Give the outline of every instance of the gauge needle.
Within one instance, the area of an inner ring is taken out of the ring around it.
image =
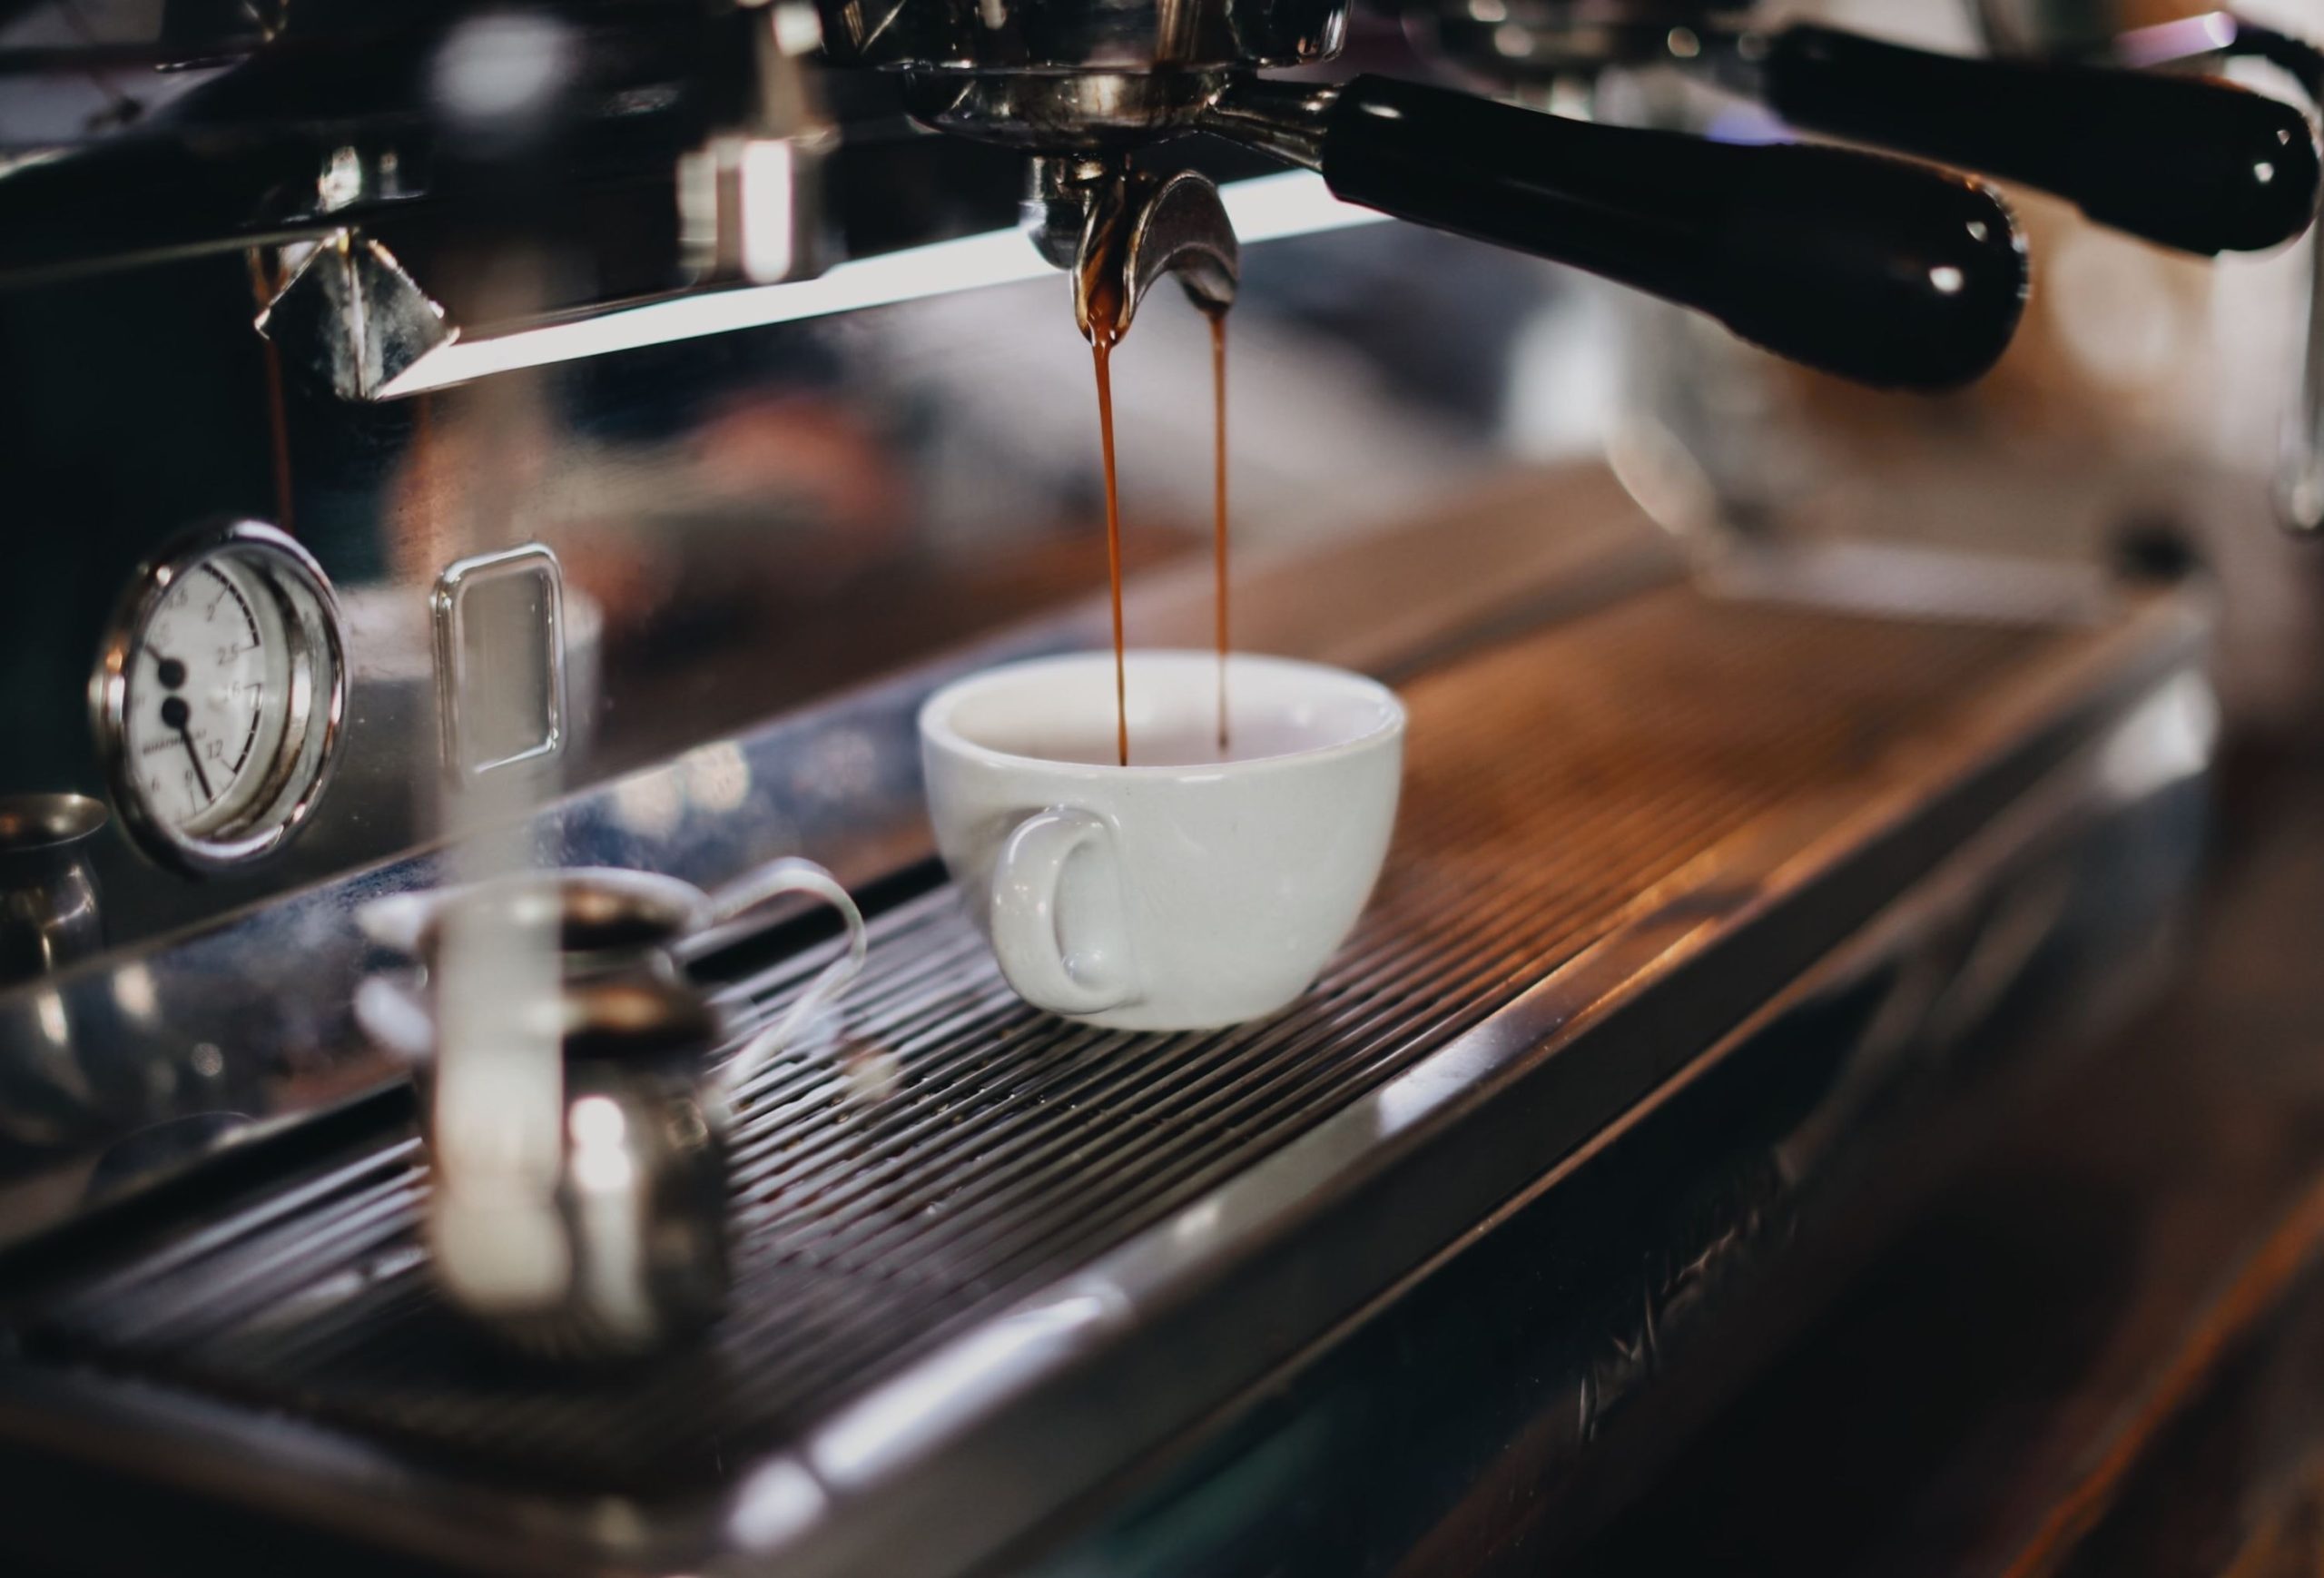
[[[205,803],[214,798],[202,764],[197,747],[190,731],[190,708],[182,697],[173,695],[164,699],[161,707],[161,716],[164,725],[173,728],[186,749]]]

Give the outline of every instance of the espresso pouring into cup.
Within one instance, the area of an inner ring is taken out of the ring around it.
[[[921,713],[924,774],[940,847],[1014,991],[1037,1007],[1113,1029],[1203,1030],[1265,1016],[1298,997],[1355,922],[1384,859],[1400,784],[1403,711],[1390,691],[1352,674],[1275,658],[1229,658],[1226,321],[1236,291],[1240,254],[1214,189],[1201,180],[1100,173],[1084,192],[1054,191],[1049,215],[1081,213],[1075,316],[1093,348],[1103,468],[1113,650],[998,669],[940,692]],[[1124,627],[1121,525],[1109,363],[1145,292],[1172,272],[1210,322],[1214,383],[1214,651],[1130,653]]]
[[[1115,668],[1110,652],[1039,659],[992,669],[940,690],[921,710],[920,727],[930,807],[940,851],[1014,991],[1036,1006],[1096,1025],[1137,1031],[1205,1030],[1262,1017],[1285,1007],[1310,985],[1358,919],[1386,857],[1399,797],[1405,713],[1393,691],[1356,674],[1287,659],[1237,654],[1226,672],[1234,747],[1223,759],[1216,744],[1217,667],[1215,653],[1132,651],[1127,660],[1128,711],[1137,765],[1115,764]]]

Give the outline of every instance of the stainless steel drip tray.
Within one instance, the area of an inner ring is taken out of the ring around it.
[[[2071,754],[2087,746],[2191,659],[2195,623],[2174,598],[2132,597],[2106,619],[2073,628],[1887,620],[1715,600],[1668,587],[1451,661],[1410,682],[1410,774],[1394,854],[1364,926],[1305,1001],[1274,1020],[1216,1034],[1139,1037],[1045,1018],[1011,998],[948,893],[925,893],[877,918],[871,965],[832,1035],[796,1049],[756,1085],[735,1150],[737,1295],[704,1350],[630,1372],[579,1379],[526,1367],[477,1341],[435,1302],[415,1228],[427,1181],[410,1139],[372,1144],[150,1255],[64,1287],[22,1326],[13,1379],[0,1373],[0,1429],[47,1441],[75,1408],[116,1423],[81,1435],[91,1454],[322,1524],[359,1541],[485,1565],[564,1570],[581,1561],[641,1568],[780,1555],[782,1571],[935,1572],[967,1567],[1248,1385],[1439,1251],[1752,1011]],[[773,1013],[815,960],[795,960],[738,990],[757,1013]]]

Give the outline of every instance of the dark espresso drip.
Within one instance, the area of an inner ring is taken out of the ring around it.
[[[1226,759],[1231,750],[1227,690],[1227,665],[1229,646],[1228,503],[1227,461],[1226,309],[1207,311],[1213,352],[1215,466],[1214,515],[1215,635],[1217,660],[1217,743],[1222,759]]]
[[[1126,656],[1120,527],[1109,360],[1114,340],[1100,339],[1092,340],[1102,446],[1107,528],[1107,547],[1116,675],[1118,765],[1127,766],[1129,761],[1126,691]]]
[[[1121,534],[1116,444],[1109,357],[1122,338],[1125,306],[1118,238],[1092,248],[1081,282],[1086,332],[1092,345],[1103,459],[1108,572],[1116,674],[1118,763],[1125,767],[1129,764]],[[1216,742],[1221,760],[1230,759],[1227,666],[1230,647],[1226,309],[1205,309],[1211,332],[1214,393],[1214,590],[1215,641],[1217,661]]]
[[[1087,331],[1092,346],[1101,435],[1107,528],[1107,546],[1116,674],[1118,758],[1121,766],[1129,764],[1126,680],[1126,650],[1119,505],[1109,355],[1121,338],[1124,304],[1117,245],[1093,248],[1082,285],[1088,320]]]

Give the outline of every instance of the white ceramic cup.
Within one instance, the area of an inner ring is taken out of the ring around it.
[[[1404,711],[1393,693],[1367,678],[1315,664],[1241,654],[1228,660],[1231,754],[1222,761],[1216,743],[1218,663],[1212,653],[1138,651],[1127,658],[1130,766],[1118,765],[1114,660],[1109,651],[1033,660],[983,672],[942,689],[924,705],[919,722],[930,809],[940,853],[1014,991],[1035,1006],[1093,1024],[1139,1031],[1208,1029],[1258,1018],[1286,1006],[1310,985],[1361,914],[1388,849],[1400,790]]]

